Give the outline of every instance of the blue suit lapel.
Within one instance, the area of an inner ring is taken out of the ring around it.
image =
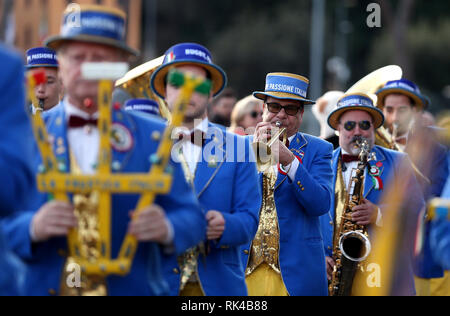
[[[369,170],[370,171],[371,168],[379,168],[380,170],[380,177],[381,179],[383,174],[384,168],[385,168],[383,163],[386,159],[383,153],[376,147],[375,147],[373,151],[376,155],[376,159],[370,162],[369,165]],[[374,190],[375,186],[373,182],[369,172],[368,173],[367,178],[365,184],[365,198],[367,199],[368,195]],[[382,164],[381,167],[378,167],[377,164]]]
[[[221,147],[220,144],[220,140],[218,140],[216,135],[212,131],[213,128],[217,128],[209,124],[209,129],[207,137],[212,137],[207,139],[204,146],[203,145],[200,161],[197,166],[195,177],[194,185],[194,189],[197,194],[197,196],[199,199],[212,182],[225,162],[226,154],[225,135],[222,136],[223,142]]]
[[[335,196],[336,187],[337,175],[338,169],[339,159],[342,153],[341,148],[339,148],[333,153],[332,164],[333,176],[333,180],[332,184],[333,192],[331,199],[332,203],[331,213],[333,220],[335,217],[335,200],[336,194]]]
[[[63,106],[59,106],[53,113],[55,113],[49,117],[46,124],[49,136],[49,140],[52,145],[53,150],[58,165],[57,167],[60,172],[66,173],[70,172],[70,154],[68,142],[67,137],[67,128],[65,111]]]

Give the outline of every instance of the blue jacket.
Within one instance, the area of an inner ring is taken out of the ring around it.
[[[33,141],[33,136],[28,116],[26,114],[23,83],[24,74],[23,65],[21,58],[10,52],[5,47],[0,45],[0,68],[2,72],[0,79],[0,103],[2,107],[0,118],[0,123],[3,133],[0,139],[0,182],[3,186],[0,190],[0,218],[18,210],[34,185],[34,180],[32,163]],[[21,294],[18,282],[24,270],[10,252],[4,240],[3,233],[0,226],[0,296]]]
[[[423,149],[428,153],[423,157],[422,161],[417,161],[415,162],[417,166],[431,182],[431,186],[427,183],[422,183],[422,185],[426,201],[428,201],[435,197],[440,197],[443,191],[449,175],[449,171],[448,152],[446,148],[430,137],[430,139]],[[424,233],[425,237],[422,251],[416,259],[415,266],[415,272],[418,277],[425,278],[440,278],[444,276],[444,271],[441,265],[435,262],[431,253],[430,236],[431,224],[427,223],[424,228]]]
[[[43,243],[33,244],[30,237],[30,224],[34,215],[41,206],[48,201],[47,195],[34,192],[34,198],[24,210],[7,219],[4,224],[4,228],[11,246],[14,250],[28,265],[25,295],[44,295],[59,293],[62,272],[67,252],[67,243],[66,238],[55,238]],[[190,188],[184,179],[180,165],[172,163],[174,167],[174,180],[170,193],[158,196],[155,202],[165,210],[168,218],[173,226],[175,235],[174,246],[176,252],[181,253],[202,240],[205,234],[205,220],[202,212]],[[163,132],[166,125],[158,120],[133,115],[120,110],[113,112],[113,122],[121,125],[129,131],[133,140],[133,147],[128,152],[120,152],[113,150],[112,159],[113,169],[116,168],[115,172],[126,173],[148,173],[151,166],[149,157],[157,150],[159,142],[151,138],[154,132]],[[163,295],[168,293],[167,284],[162,276],[161,267],[161,249],[156,243],[141,243],[138,248],[130,274],[124,277],[112,276],[107,278],[108,291],[109,295]],[[129,211],[135,209],[139,195],[113,195],[112,202],[112,257],[116,258],[125,235],[130,220]],[[66,121],[64,107],[60,106],[50,113],[44,115],[49,134],[53,136],[54,142],[53,147],[56,152],[58,162],[70,166],[66,133]],[[39,164],[39,158],[36,162],[36,171]],[[40,156],[37,152],[35,157]]]
[[[383,183],[384,190],[375,190],[375,184],[371,182],[370,177],[366,178],[364,196],[366,199],[380,207],[382,214],[387,205],[380,205],[386,190],[389,186],[390,181],[395,177],[408,179],[408,175],[399,174],[400,167],[405,160],[409,161],[407,155],[377,146],[372,150],[376,155],[376,160],[370,162],[370,167],[375,167],[380,166],[380,177]],[[423,194],[418,182],[413,175],[412,168],[409,168],[411,175],[410,189],[408,194],[410,203],[408,209],[411,213],[410,220],[411,222],[404,233],[409,236],[406,240],[410,242],[414,240],[415,228],[413,227],[416,223],[420,212],[424,206]],[[321,225],[323,236],[325,243],[325,251],[327,256],[332,257],[333,245],[335,210],[335,195],[333,194],[331,206],[329,213],[321,217]],[[408,260],[405,261],[406,269],[402,269],[406,277],[402,276],[402,293],[410,295],[415,293],[412,267],[413,249],[413,245],[409,243],[405,253]],[[339,158],[341,155],[341,149],[339,148],[334,152],[332,161],[333,167],[333,190],[335,188]]]
[[[325,259],[323,248],[323,242],[320,230],[319,217],[329,211],[331,200],[331,184],[332,172],[331,167],[332,145],[318,138],[305,134],[298,133],[290,145],[290,150],[303,161],[297,171],[294,183],[286,176],[279,174],[276,184],[275,196],[280,232],[280,251],[279,255],[282,277],[290,296],[327,296],[327,285]],[[251,244],[247,244],[242,250],[244,267],[248,265]],[[259,180],[259,184],[262,189],[263,180],[261,174]]]
[[[204,242],[208,245],[209,251],[206,257],[200,256],[198,260],[198,271],[202,288],[206,296],[247,296],[247,289],[240,251],[240,246],[250,243],[256,234],[258,222],[258,215],[262,201],[254,155],[248,139],[228,133],[216,125],[209,124],[207,140],[203,148],[203,159],[199,162],[195,176],[194,190],[205,213],[211,210],[221,211],[225,219],[225,230],[221,239],[217,242],[207,242],[205,237]],[[166,277],[170,282],[171,295],[179,295],[180,277],[177,260],[174,256],[166,256],[164,266]],[[214,156],[218,157],[216,165],[209,163]]]

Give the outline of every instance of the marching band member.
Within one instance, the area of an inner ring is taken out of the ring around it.
[[[6,132],[0,139],[0,180],[3,185],[0,191],[0,219],[17,211],[22,207],[22,203],[34,186],[34,178],[31,158],[33,154],[32,147],[32,129],[25,108],[23,81],[24,70],[20,57],[8,51],[4,46],[0,45],[0,66],[2,73],[0,80],[0,102],[3,106],[0,115],[0,125]],[[18,282],[20,276],[24,271],[19,267],[9,251],[8,246],[4,238],[2,224],[0,224],[0,296],[7,296],[21,294]]]
[[[113,195],[111,208],[112,256],[115,257],[127,231],[135,236],[140,243],[130,273],[125,276],[101,276],[81,285],[81,289],[71,289],[61,276],[67,255],[67,233],[78,224],[74,209],[83,210],[83,205],[50,200],[47,194],[38,194],[23,211],[8,220],[5,226],[9,241],[15,251],[28,265],[25,295],[69,295],[75,290],[75,295],[92,295],[92,290],[97,295],[166,295],[167,285],[158,269],[160,265],[161,245],[166,252],[171,250],[181,253],[201,240],[205,233],[205,220],[196,200],[184,178],[180,165],[172,163],[174,180],[170,193],[156,197],[155,205],[149,205],[136,220],[130,221],[131,211],[137,206],[138,195]],[[81,77],[81,65],[86,62],[123,62],[137,53],[126,45],[124,31],[126,15],[122,11],[102,6],[82,5],[79,13],[80,25],[71,24],[69,9],[65,13],[61,35],[48,39],[47,45],[57,51],[60,64],[60,76],[67,94],[60,107],[47,113],[44,117],[61,172],[87,174],[95,174],[98,155],[99,134],[96,121],[99,117],[97,101],[98,85]],[[112,170],[117,173],[148,173],[151,167],[149,157],[157,151],[160,137],[166,126],[161,121],[134,115],[114,106],[112,130],[120,136],[111,140],[112,150]],[[95,210],[98,206],[90,194],[86,206]]]
[[[353,208],[352,220],[359,225],[366,226],[375,225],[382,226],[383,218],[383,210],[386,206],[380,205],[386,188],[393,177],[406,177],[406,175],[398,174],[399,166],[407,159],[406,155],[383,148],[375,145],[375,131],[384,124],[384,117],[382,112],[373,105],[373,101],[365,94],[349,94],[343,96],[338,103],[337,109],[332,112],[328,119],[329,126],[340,133],[339,139],[340,147],[334,152],[332,161],[333,171],[333,197],[329,214],[322,216],[321,221],[322,232],[324,237],[328,279],[331,280],[333,270],[336,264],[333,259],[333,252],[340,237],[339,227],[348,195],[353,170],[357,167],[360,149],[355,147],[357,136],[369,140],[370,150],[377,157],[370,162],[365,177],[364,193],[362,202]],[[414,177],[410,187],[410,196],[413,201],[414,211],[418,215],[424,204],[420,188]],[[414,283],[411,263],[405,268],[408,276],[406,290],[401,294],[414,295]]]
[[[47,111],[53,108],[59,104],[62,93],[62,84],[58,76],[58,69],[59,67],[57,57],[57,53],[51,49],[43,47],[36,47],[27,51],[27,65],[26,67],[28,72],[44,71],[47,79],[45,83],[41,83],[35,87],[35,94],[37,99],[41,104],[38,105],[43,107],[42,111]],[[33,107],[33,113],[35,113],[35,109]]]
[[[257,125],[253,140],[257,143],[266,143],[273,135],[275,143],[270,152],[275,161],[269,161],[270,166],[260,174],[259,183],[263,193],[263,198],[258,231],[253,242],[242,248],[244,254],[243,263],[246,268],[246,280],[250,296],[278,296],[327,295],[326,271],[322,237],[320,232],[319,217],[329,210],[331,198],[331,163],[332,145],[315,137],[298,132],[303,120],[304,106],[315,103],[307,98],[309,80],[299,75],[284,73],[272,73],[267,76],[265,92],[255,92],[253,96],[264,101],[264,109],[263,122]],[[286,142],[279,141],[274,135],[276,126],[286,130]]]
[[[247,296],[247,291],[239,250],[240,246],[251,241],[256,232],[261,195],[257,185],[257,173],[252,150],[247,139],[227,132],[223,127],[210,123],[207,117],[207,106],[225,87],[227,79],[224,71],[212,62],[211,54],[205,47],[192,43],[181,43],[167,50],[165,62],[152,76],[151,87],[158,96],[165,99],[170,109],[172,109],[180,91],[178,87],[166,82],[166,78],[169,70],[174,68],[179,71],[203,78],[209,78],[212,82],[212,89],[208,97],[195,92],[190,100],[183,125],[184,133],[180,142],[175,145],[173,152],[177,154],[184,168],[185,176],[195,192],[208,222],[207,232],[204,242],[201,246],[190,250],[181,257],[168,256],[165,261],[166,277],[169,281],[172,295],[191,296]],[[206,257],[199,256],[200,249],[205,247]]]
[[[421,144],[421,153],[412,156],[413,162],[424,176],[428,178],[431,183],[421,181],[426,202],[434,197],[440,197],[449,174],[446,148],[437,142],[434,131],[430,128],[422,125],[421,116],[427,101],[415,84],[408,80],[402,79],[395,81],[390,81],[381,89],[377,92],[378,100],[378,106],[383,112],[386,118],[386,127],[393,136],[398,146],[408,154],[413,150],[410,145],[413,141]],[[441,278],[440,281],[434,280],[433,282],[441,283],[447,296],[450,290],[450,275],[446,274],[443,280],[444,273],[441,267],[434,264],[430,252],[428,238],[426,238],[425,249],[422,257],[418,258],[415,268],[416,277],[416,284],[418,295],[431,295],[431,280]],[[426,227],[426,236],[429,232],[429,227]]]

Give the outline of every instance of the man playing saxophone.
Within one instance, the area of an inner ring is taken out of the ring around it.
[[[331,163],[332,145],[315,137],[298,132],[303,119],[304,106],[315,103],[307,99],[309,80],[299,75],[284,73],[272,73],[267,76],[266,91],[253,93],[255,97],[264,101],[263,123],[258,124],[253,140],[262,144],[273,143],[269,157],[275,160],[268,160],[268,167],[260,164],[261,170],[259,181],[263,194],[263,198],[258,231],[252,243],[243,248],[247,284],[250,296],[326,296],[327,290],[324,253],[322,249],[323,243],[319,227],[319,217],[327,212],[331,198]],[[277,131],[281,128],[287,134],[279,140]]]
[[[339,101],[337,109],[329,115],[328,122],[331,127],[339,132],[339,139],[340,147],[333,154],[332,166],[334,175],[333,180],[334,193],[329,214],[321,216],[321,224],[325,247],[328,278],[331,282],[336,264],[335,259],[342,259],[335,255],[340,252],[339,245],[340,237],[348,231],[339,231],[341,220],[350,219],[355,224],[368,227],[370,233],[370,225],[383,226],[383,210],[384,206],[379,204],[390,181],[393,177],[403,177],[407,176],[398,174],[399,167],[402,162],[408,159],[405,154],[398,153],[375,145],[375,131],[383,125],[384,117],[381,111],[374,107],[372,100],[365,94],[347,94]],[[372,158],[369,162],[365,171],[362,195],[358,204],[351,209],[349,214],[344,214],[351,191],[354,178],[353,173],[361,159],[360,155],[361,149],[357,144],[358,139],[364,139],[368,141]],[[424,203],[418,183],[413,176],[414,181],[410,184],[411,196],[417,215],[420,211],[421,207]],[[414,282],[411,266],[407,266],[408,282],[406,294],[414,294]],[[340,280],[344,283],[352,282],[352,280]],[[334,286],[348,286],[348,284],[338,284]]]

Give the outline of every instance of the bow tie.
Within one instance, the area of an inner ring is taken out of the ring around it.
[[[87,126],[97,126],[98,124],[98,119],[87,119],[87,120],[81,117],[77,116],[70,116],[68,124],[69,129],[70,128],[79,128]]]
[[[360,160],[359,157],[360,156],[356,156],[343,154],[342,157],[342,161],[343,163],[347,163],[356,162]]]
[[[199,130],[195,130],[190,134],[185,134],[181,133],[179,136],[179,141],[190,141],[192,144],[203,147],[205,145],[206,141],[206,134]],[[199,142],[201,142],[201,146],[200,144]]]
[[[396,138],[395,141],[398,145],[399,144],[405,146],[407,145],[407,137],[403,137],[401,138]]]

